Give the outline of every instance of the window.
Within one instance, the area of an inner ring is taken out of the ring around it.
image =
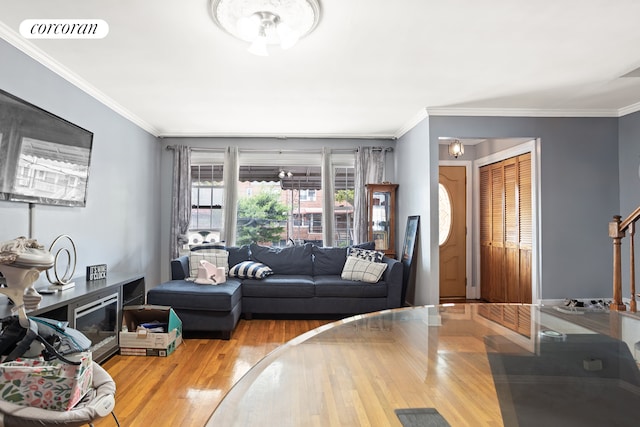
[[[446,242],[450,235],[452,226],[451,209],[451,199],[449,193],[443,184],[439,183],[439,245],[442,246]]]
[[[307,241],[322,242],[321,214],[322,210],[321,171],[321,156],[319,152],[311,153],[302,151],[298,152],[291,151],[283,152],[240,150],[239,157],[238,210],[236,244],[240,245],[254,242],[265,246],[282,246],[292,243],[302,243]],[[319,219],[312,223],[312,215]]]
[[[297,213],[293,213],[293,225],[296,227],[308,227],[309,224],[309,220],[308,216]]]
[[[222,158],[203,158],[202,153],[193,151],[191,161],[191,192],[191,218],[188,235],[190,244],[197,244],[205,242],[221,241],[223,222],[223,202],[224,194]]]
[[[323,198],[321,170],[321,152],[289,151],[283,152],[247,150],[239,152],[239,179],[237,187],[238,205],[236,246],[254,242],[263,245],[283,246],[292,243],[312,242],[319,245],[323,245]],[[190,243],[200,243],[204,241],[219,241],[223,239],[224,199],[223,167],[224,155],[222,151],[201,151],[194,149],[191,156],[192,170],[192,215],[190,227]],[[354,151],[346,150],[337,154],[333,153],[335,194],[331,195],[334,205],[334,246],[347,246],[353,243]],[[281,171],[285,171],[285,177],[280,178]]]
[[[321,238],[322,230],[322,214],[320,213],[312,213],[311,215],[310,213],[309,226],[309,233],[311,233],[320,234],[320,238]]]
[[[355,170],[353,166],[353,156],[348,156],[341,159],[339,158],[334,161],[342,166],[334,167],[334,187],[335,191],[334,198],[334,229],[335,233],[334,242],[334,246],[339,247],[345,247],[353,244],[354,204],[354,196]]]
[[[302,189],[304,190],[300,190],[300,201],[316,201],[316,190],[312,189]]]

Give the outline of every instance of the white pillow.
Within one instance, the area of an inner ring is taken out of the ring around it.
[[[229,252],[225,250],[217,249],[201,249],[203,250],[191,251],[189,257],[190,278],[196,279],[198,275],[198,268],[200,265],[200,260],[205,260],[218,267],[224,267],[227,274],[229,270],[228,261]]]
[[[257,279],[262,279],[269,275],[273,274],[272,269],[266,265],[258,262],[252,261],[244,261],[232,267],[229,272],[230,277]]]
[[[361,281],[369,283],[377,283],[386,269],[387,268],[387,264],[383,262],[374,262],[366,260],[353,256],[348,256],[343,269],[341,276],[342,279],[348,280]]]

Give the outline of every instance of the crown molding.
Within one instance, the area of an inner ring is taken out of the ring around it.
[[[425,108],[421,108],[417,113],[394,134],[394,139],[399,139],[405,134],[412,129],[429,116],[428,110]]]
[[[513,108],[480,108],[436,107],[434,108],[427,108],[428,115],[433,116],[495,116],[518,117],[619,117],[619,109],[585,109],[581,110],[557,109],[535,109]]]
[[[640,111],[640,102],[627,106],[622,108],[618,110],[619,114],[619,118],[620,117]]]
[[[290,133],[286,134],[280,133],[236,133],[191,131],[165,131],[156,136],[160,138],[253,138],[276,139],[286,140],[287,139],[352,139],[375,140],[396,140],[395,135],[387,134],[352,134],[300,133]]]
[[[21,36],[1,21],[0,24],[0,37],[16,48],[47,68],[83,91],[123,117],[154,136],[158,136],[159,131],[153,126],[135,115],[82,78],[51,57]]]

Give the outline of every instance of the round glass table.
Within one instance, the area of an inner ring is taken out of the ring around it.
[[[640,376],[633,343],[640,340],[640,323],[637,319],[602,310],[578,311],[514,304],[452,304],[396,309],[352,317],[323,326],[300,336],[275,350],[253,367],[229,392],[211,416],[207,426],[502,426],[570,426],[637,425],[640,414]]]

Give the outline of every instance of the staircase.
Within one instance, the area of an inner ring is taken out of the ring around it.
[[[613,300],[610,306],[610,310],[625,311],[626,307],[622,300],[622,267],[621,250],[622,240],[625,236],[627,231],[629,232],[630,252],[630,258],[629,269],[630,267],[629,282],[630,302],[629,307],[631,312],[637,312],[636,298],[635,277],[635,265],[634,242],[636,223],[640,218],[640,206],[630,216],[621,221],[621,216],[617,215],[613,217],[613,221],[609,223],[609,235],[613,240]]]

